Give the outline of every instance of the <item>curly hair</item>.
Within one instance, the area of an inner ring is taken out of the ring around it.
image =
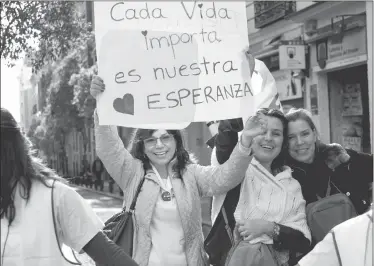
[[[128,146],[128,149],[133,157],[142,161],[143,165],[145,171],[151,169],[151,163],[145,153],[144,148],[144,140],[152,136],[153,133],[158,130],[152,129],[136,129],[133,133]],[[173,167],[173,171],[177,173],[179,178],[183,178],[182,177],[183,172],[188,164],[196,163],[196,160],[193,155],[186,150],[184,146],[184,139],[181,130],[167,130],[168,133],[172,135],[176,142],[176,150],[173,159],[176,158],[176,163]]]
[[[1,121],[0,125],[1,131],[1,141],[0,145],[1,157],[1,186],[0,217],[3,218],[4,216],[9,220],[9,224],[11,224],[15,218],[16,212],[14,201],[14,194],[19,184],[19,192],[21,197],[27,201],[29,201],[32,184],[32,180],[37,180],[49,187],[46,181],[50,179],[62,180],[54,173],[54,171],[44,165],[40,159],[34,156],[31,143],[23,133],[14,118],[8,110],[1,108]]]

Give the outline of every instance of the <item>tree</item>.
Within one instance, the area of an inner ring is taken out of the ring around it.
[[[67,134],[74,128],[76,128],[80,121],[77,121],[78,113],[76,106],[72,103],[74,98],[74,88],[69,83],[71,76],[75,73],[79,73],[80,70],[78,62],[74,56],[71,55],[66,57],[61,61],[56,63],[56,67],[53,71],[53,76],[47,92],[46,106],[43,112],[43,116],[45,117],[45,121],[44,125],[45,131],[44,138],[48,139],[52,139],[56,142],[55,149],[62,163],[60,167],[66,172],[67,168],[66,139]],[[46,145],[45,149],[50,149]]]
[[[94,98],[90,95],[90,86],[92,79],[93,75],[97,73],[97,69],[96,64],[90,68],[81,68],[80,72],[72,75],[69,84],[74,86],[74,96],[73,103],[77,109],[78,113],[76,129],[82,135],[83,145],[83,158],[82,158],[85,163],[87,162],[87,145],[90,140],[87,134],[87,129],[93,128],[93,114],[96,107],[96,102]]]
[[[84,12],[79,12],[78,5],[82,6],[83,2],[69,1],[3,1],[0,3],[1,13],[1,39],[0,48],[1,58],[7,60],[8,66],[14,66],[13,62],[21,57],[24,53],[29,57],[30,63],[36,73],[46,62],[52,62],[67,55],[73,48],[86,45],[88,39],[92,37],[90,25],[86,21],[84,17]]]

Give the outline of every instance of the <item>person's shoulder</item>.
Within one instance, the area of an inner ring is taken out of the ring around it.
[[[54,193],[57,194],[56,199],[56,200],[61,201],[75,201],[78,197],[79,195],[77,191],[64,182],[60,181],[55,181],[54,184]]]
[[[371,216],[372,218],[372,210],[369,211],[363,214],[359,215],[344,222],[340,224],[339,224],[332,229],[335,232],[354,232],[354,228],[361,228],[367,224],[370,218]]]

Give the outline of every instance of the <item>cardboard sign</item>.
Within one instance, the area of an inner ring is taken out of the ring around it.
[[[248,63],[243,52],[248,45],[248,38],[245,2],[171,2],[95,2],[95,29],[99,74],[105,82],[106,90],[98,99],[98,112],[100,124],[107,125],[118,125],[130,127],[181,129],[194,121],[220,120],[244,116],[254,112],[258,99],[269,97],[270,92],[251,87]]]

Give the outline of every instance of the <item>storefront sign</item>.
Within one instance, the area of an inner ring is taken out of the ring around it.
[[[326,66],[326,62],[328,57],[327,50],[327,40],[325,39],[323,40],[317,41],[316,43],[317,53],[316,51],[317,60],[318,64],[321,69],[324,69]]]
[[[279,46],[279,55],[280,69],[305,69],[306,65],[305,46],[303,45],[283,45]]]
[[[361,89],[360,84],[347,84],[344,89],[343,94],[343,111],[342,115],[345,116],[358,116],[363,115],[363,110],[361,93]]]
[[[350,117],[344,117],[341,127],[342,137],[342,144],[344,147],[351,148],[357,151],[362,151],[362,145],[363,129],[362,120],[363,120],[362,116],[354,116]]]
[[[328,61],[331,62],[346,59],[344,58],[354,57],[359,55],[366,54],[366,38],[364,28],[361,28],[357,30],[347,31],[341,38],[331,37],[328,40]]]
[[[272,73],[272,74],[275,80],[278,92],[280,96],[281,101],[294,99],[301,98],[302,96],[302,89],[301,80],[297,79],[292,76],[293,72],[288,70],[281,70],[273,72]]]

